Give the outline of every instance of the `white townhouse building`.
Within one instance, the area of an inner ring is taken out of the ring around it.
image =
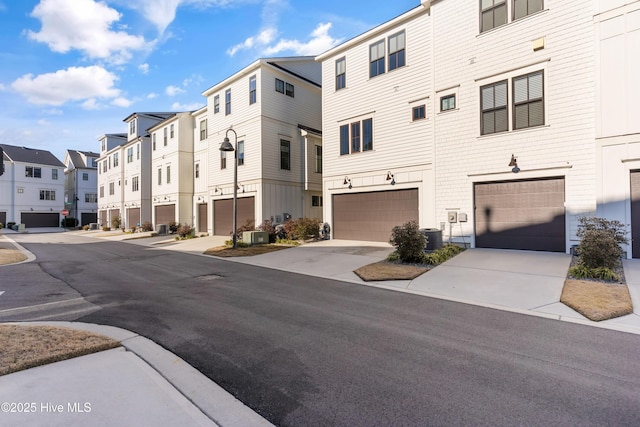
[[[175,114],[171,112],[135,112],[124,119],[128,130],[127,134],[107,134],[99,138],[101,148],[100,157],[98,161],[98,195],[99,221],[102,225],[113,226],[113,218],[119,217],[121,221],[121,227],[130,228],[152,220],[151,195],[151,139],[147,129]]]
[[[437,224],[435,206],[433,121],[433,41],[428,7],[421,5],[404,14],[323,53],[316,59],[322,63],[323,139],[323,172],[324,218],[332,226],[331,237],[337,239],[388,241],[392,227],[410,220],[418,221],[423,227],[432,227]]]
[[[61,212],[64,208],[64,173],[65,165],[50,152],[45,150],[16,146],[5,144],[0,144],[4,152],[3,158],[4,172],[0,177],[0,222],[6,225],[8,222],[23,223],[26,228],[45,227],[60,227],[62,218]]]
[[[596,184],[598,215],[620,221],[628,226],[630,244],[627,248],[627,257],[640,258],[640,81],[638,77],[640,73],[640,1],[611,0],[595,2],[592,24],[595,32],[596,70],[597,83],[595,121],[596,130],[597,174]]]
[[[158,224],[168,224],[174,221],[181,224],[194,225],[193,210],[194,180],[194,117],[190,111],[175,114],[147,129],[151,136],[151,168],[152,222],[156,230]]]
[[[65,206],[69,211],[69,216],[77,219],[80,226],[86,225],[97,222],[98,200],[97,159],[101,156],[97,153],[75,150],[67,150],[64,161],[65,166],[64,177],[65,192],[64,196]]]
[[[232,231],[232,213],[234,157],[238,163],[238,227],[248,223],[259,225],[266,219],[278,224],[289,218],[307,217],[322,220],[322,197],[321,78],[321,67],[312,57],[292,57],[260,59],[202,93],[207,99],[207,108],[194,113],[197,138],[194,142],[195,164],[200,163],[200,174],[206,170],[208,187],[205,200],[195,201],[200,205],[207,204],[209,217],[206,223],[210,234],[229,235]],[[226,153],[218,150],[226,135],[237,148],[235,152]],[[202,144],[208,145],[207,165],[203,165]],[[196,179],[197,197],[202,197],[202,184]]]
[[[207,233],[210,231],[209,226],[209,207],[208,198],[209,183],[208,179],[209,175],[209,148],[207,130],[208,114],[208,110],[206,106],[192,113],[193,123],[192,133],[193,143],[193,218],[192,222],[198,232]]]

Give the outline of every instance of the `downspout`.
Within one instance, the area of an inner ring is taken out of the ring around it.
[[[307,174],[307,137],[308,133],[305,129],[300,129],[300,134],[302,145],[302,189],[301,198],[302,208],[301,212],[303,217],[306,217],[305,206],[305,197],[307,189],[307,181],[308,183]]]

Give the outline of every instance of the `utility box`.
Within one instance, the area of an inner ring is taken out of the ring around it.
[[[166,224],[158,224],[157,227],[157,234],[160,235],[164,235],[168,234],[168,225]]]
[[[99,227],[98,223],[90,223],[89,226],[89,230],[98,230],[99,228]]]
[[[267,232],[263,231],[245,231],[242,235],[242,241],[251,245],[260,244],[265,244],[269,243],[269,236]]]
[[[425,228],[420,230],[427,238],[427,244],[424,250],[429,252],[434,251],[443,247],[442,230],[435,228]]]

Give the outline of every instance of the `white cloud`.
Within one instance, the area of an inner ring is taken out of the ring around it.
[[[92,99],[88,99],[82,104],[82,108],[86,110],[96,110],[100,109],[100,104],[99,106],[94,98],[90,98]]]
[[[45,114],[52,115],[60,116],[58,115],[63,115],[63,111],[60,109],[54,108],[50,108],[52,109],[43,110],[44,115]]]
[[[41,119],[37,121],[37,124],[41,126],[46,126],[51,125],[51,122],[45,119]]]
[[[149,64],[145,63],[140,65],[139,64],[138,69],[139,69],[141,73],[146,74],[144,75],[148,74],[149,70]]]
[[[152,92],[147,95],[147,99],[154,99],[158,97],[158,94]]]
[[[119,97],[114,99],[111,103],[113,105],[118,107],[122,107],[126,108],[133,104],[133,101],[127,99],[123,97]]]
[[[166,86],[165,92],[168,96],[172,97],[185,92],[185,90],[181,88],[176,86],[171,85],[167,87]]]
[[[248,38],[243,42],[231,47],[227,51],[228,56],[234,56],[238,51],[243,50],[247,50],[252,48],[256,46],[263,46],[267,45],[272,42],[277,34],[277,30],[274,28],[268,28],[263,30],[255,36],[252,36]]]
[[[171,111],[193,111],[202,108],[203,104],[204,103],[197,103],[183,104],[176,102],[174,103],[173,103],[171,107]]]
[[[120,90],[113,87],[117,79],[116,75],[99,66],[91,66],[89,67],[72,67],[52,73],[43,74],[36,76],[32,74],[27,74],[14,81],[11,85],[12,89],[26,97],[30,103],[59,106],[71,101],[83,100],[93,98],[114,98],[120,95]]]
[[[140,36],[131,35],[123,31],[111,31],[111,26],[121,18],[120,12],[107,6],[105,2],[97,2],[93,0],[42,0],[32,11],[31,15],[41,21],[42,26],[40,32],[27,31],[28,37],[39,42],[46,43],[52,51],[63,53],[76,49],[91,58],[104,59],[112,63],[120,64],[128,61],[132,56],[131,51],[147,49],[151,46]]]
[[[282,39],[275,44],[264,49],[263,53],[269,56],[277,54],[286,51],[291,51],[298,55],[317,55],[324,52],[340,43],[343,39],[335,39],[329,35],[329,31],[332,27],[332,23],[320,23],[310,35],[311,39],[305,43],[298,40],[292,40]]]
[[[0,83],[0,91],[4,91],[6,88],[4,84]]]

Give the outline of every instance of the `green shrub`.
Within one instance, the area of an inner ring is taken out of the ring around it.
[[[245,248],[250,247],[250,244],[245,242],[239,241],[236,242],[236,247],[239,248]],[[225,243],[226,246],[231,247],[233,246],[233,241],[231,240],[226,240]]]
[[[102,231],[110,231],[111,229],[111,228],[107,226],[103,226],[102,229]]]
[[[175,221],[170,221],[168,225],[169,233],[171,234],[175,234],[177,231],[180,225],[180,224]]]
[[[438,265],[452,258],[464,250],[465,249],[461,247],[453,244],[446,244],[441,248],[431,253],[424,254],[423,259],[423,263],[433,265]]]
[[[275,243],[278,244],[289,245],[293,246],[297,246],[299,245],[299,241],[295,240],[285,239],[276,239]]]
[[[574,266],[569,269],[569,275],[576,279],[597,279],[607,281],[618,282],[620,279],[619,275],[612,270],[606,267],[593,268],[589,268],[581,264],[577,264],[579,265]]]
[[[605,267],[610,269],[614,269],[619,265],[623,252],[620,245],[628,243],[625,226],[618,221],[595,217],[580,217],[577,235],[581,240],[578,249],[578,253],[579,263],[590,269]]]
[[[85,225],[81,228],[85,231],[88,231],[90,227],[89,225]]]
[[[0,229],[3,229],[4,228],[4,224],[0,222]]]
[[[196,231],[191,226],[187,224],[182,224],[184,225],[180,225],[177,229],[177,233],[179,237],[183,239],[188,238],[193,236],[193,232]]]
[[[318,219],[304,218],[297,218],[299,219],[286,221],[284,225],[287,238],[293,240],[300,240],[315,239],[319,238],[320,230],[320,222]]]
[[[401,261],[406,262],[422,262],[424,252],[427,242],[427,237],[420,231],[418,223],[414,221],[410,221],[400,226],[393,227],[389,243],[395,246]]]
[[[116,216],[111,220],[111,224],[114,229],[119,229],[121,225],[121,220],[120,216]]]
[[[151,231],[153,230],[153,226],[150,221],[146,221],[141,224],[141,230],[145,232]]]
[[[130,229],[131,233],[135,233],[137,228],[134,224]]]
[[[386,260],[390,262],[395,262],[400,261],[400,257],[397,251],[393,251],[393,252],[389,254]]]

